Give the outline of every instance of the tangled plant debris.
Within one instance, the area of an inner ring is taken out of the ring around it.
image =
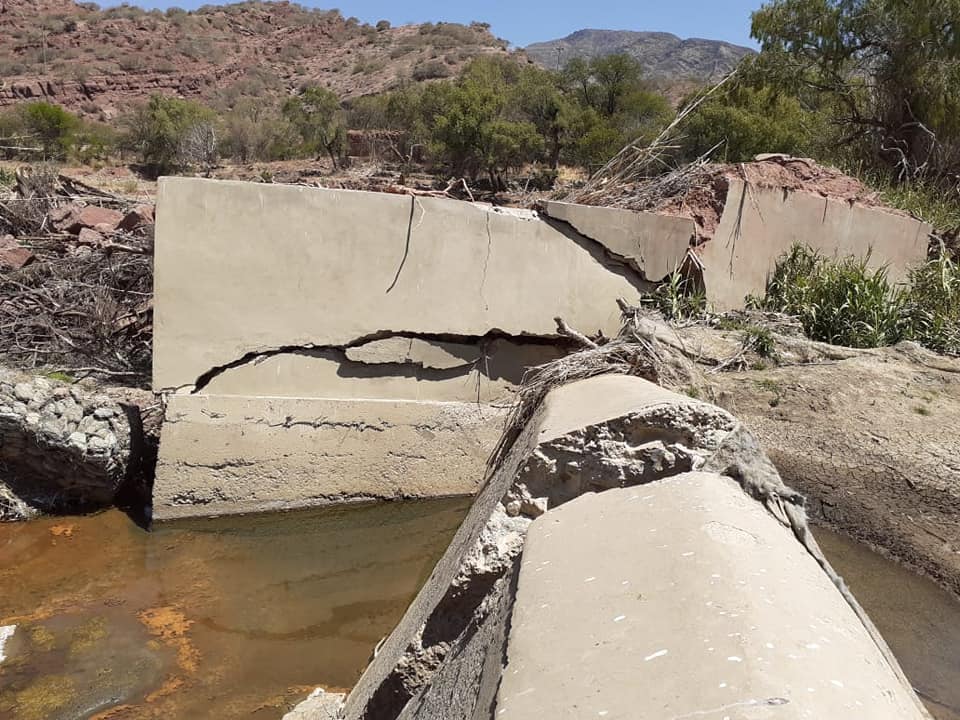
[[[141,383],[149,373],[152,332],[152,288],[153,208],[110,194],[60,174],[48,166],[19,169],[8,188],[0,184],[0,328],[5,340],[0,350],[0,359],[12,365],[29,368],[44,367],[75,377],[94,373]]]

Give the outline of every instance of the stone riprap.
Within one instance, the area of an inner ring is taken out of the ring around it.
[[[0,518],[17,519],[37,512],[100,507],[111,504],[134,458],[135,448],[128,411],[108,396],[74,385],[67,385],[48,379],[0,369]]]
[[[751,435],[736,419],[717,407],[669,392],[641,379],[617,375],[575,382],[551,391],[489,477],[453,542],[397,628],[385,641],[347,700],[340,717],[350,720],[448,720],[508,717],[661,717],[658,689],[669,688],[651,663],[666,658],[659,645],[642,654],[644,627],[666,630],[679,622],[673,651],[696,649],[704,654],[702,667],[687,666],[671,683],[712,682],[713,686],[676,692],[693,714],[721,708],[707,705],[729,688],[738,692],[728,705],[779,718],[830,717],[837,706],[885,708],[877,717],[928,718],[880,636],[823,557],[807,530],[799,497],[785,486]],[[594,591],[603,602],[622,601],[636,617],[608,610],[611,640],[633,649],[625,655],[604,654],[591,642],[590,621],[573,616],[600,608],[577,600]],[[578,584],[543,584],[569,564],[572,572],[589,545],[593,561],[607,553],[623,577],[584,590],[581,586],[601,579],[586,571]],[[583,549],[569,543],[566,532],[552,533],[564,517],[591,517]],[[665,565],[684,562],[697,567],[693,579],[681,567],[653,574],[635,565],[642,556]],[[716,677],[708,653],[736,645],[722,660],[731,667],[728,677]],[[827,665],[798,663],[791,648],[810,655],[822,642]],[[577,643],[599,663],[576,679],[563,674],[586,661]],[[559,607],[572,604],[566,622],[549,612],[540,594],[549,594]],[[563,632],[537,633],[535,614],[545,623],[559,621]],[[528,565],[525,548],[532,529],[536,544],[532,556],[542,564]],[[711,607],[701,585],[711,586],[722,607]],[[669,560],[657,554],[671,538],[676,542]],[[522,699],[539,688],[538,700],[531,709]],[[706,570],[696,564],[713,559],[722,570]],[[651,539],[650,527],[662,529],[667,540]],[[678,603],[689,603],[689,611],[673,619]],[[554,674],[534,672],[539,663],[552,665]],[[616,514],[615,522],[604,525],[604,513]],[[752,652],[759,641],[765,661]],[[622,598],[624,579],[633,584]],[[821,697],[806,697],[812,685]],[[766,642],[782,643],[774,652]],[[649,592],[649,604],[637,599]]]

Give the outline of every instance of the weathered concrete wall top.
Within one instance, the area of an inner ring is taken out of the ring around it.
[[[621,257],[651,281],[659,281],[680,267],[696,233],[695,223],[691,219],[612,208],[591,206],[553,201],[543,202],[543,211],[551,218],[569,224],[574,230],[603,244],[611,252]]]
[[[611,719],[725,717],[794,719],[860,717],[875,720],[922,720],[927,715],[884,657],[874,639],[811,554],[762,505],[747,495],[734,480],[708,472],[679,474],[638,488],[584,495],[534,521],[527,535],[495,717],[505,720],[603,718]]]
[[[235,362],[250,353],[287,348],[342,348],[398,334],[478,338],[494,332],[510,336],[556,336],[554,317],[559,315],[583,332],[616,332],[620,319],[614,299],[649,288],[637,272],[611,256],[604,246],[566,227],[556,228],[529,211],[509,210],[445,199],[301,187],[164,177],[159,185],[156,236],[154,389],[194,386],[209,371]]]

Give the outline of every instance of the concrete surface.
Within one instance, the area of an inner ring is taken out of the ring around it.
[[[322,688],[316,688],[309,697],[283,716],[283,720],[337,720],[345,695],[341,693],[328,693]]]
[[[635,299],[639,291],[650,287],[635,270],[610,257],[598,243],[545,222],[534,213],[437,198],[187,178],[164,178],[159,182],[156,225],[154,389],[190,387],[212,369],[238,361],[247,354],[278,348],[339,348],[382,337],[384,333],[451,334],[468,339],[482,337],[495,330],[506,336],[556,337],[554,318],[559,315],[582,332],[614,334],[620,327],[616,297]]]
[[[514,517],[507,508],[527,494],[531,468],[567,493],[570,463],[585,465],[590,458],[600,459],[596,447],[603,445],[612,461],[619,452],[621,462],[598,463],[593,482],[634,484],[647,476],[644,457],[627,457],[626,448],[648,434],[689,442],[691,454],[707,457],[718,448],[725,434],[716,428],[734,420],[719,408],[670,392],[637,377],[607,375],[580,381],[553,390],[525,427],[508,454],[485,481],[467,517],[421,592],[349,695],[343,717],[350,719],[384,720],[397,717],[437,720],[486,717],[493,697],[489,697],[491,662],[499,669],[505,645],[497,640],[503,635],[513,597],[510,588],[530,517],[523,512],[540,506],[536,497]],[[693,428],[687,426],[692,417],[703,419]],[[632,463],[637,472],[623,472]]]
[[[601,244],[616,256],[621,257],[650,281],[660,281],[680,267],[696,233],[695,223],[690,219],[612,208],[590,206],[554,201],[544,201],[542,210],[549,217],[567,224],[578,233]]]
[[[808,549],[796,540],[803,509],[784,510],[792,495],[749,432],[722,409],[666,391],[637,377],[599,376],[553,390],[485,482],[467,518],[420,593],[346,699],[344,720],[480,720],[512,713],[512,717],[610,717],[625,697],[635,700],[619,717],[660,719],[685,716],[670,705],[689,699],[690,718],[838,717],[837,713],[801,714],[817,703],[850,703],[843,715],[864,717],[887,701],[904,713],[877,717],[925,717],[911,694],[853,609]],[[593,463],[596,485],[627,488],[591,495],[532,513],[522,507],[529,467],[539,463],[561,498],[569,494],[570,466],[587,467]],[[681,464],[659,466],[659,477],[650,483],[649,459],[629,449],[648,436],[670,437],[711,474],[685,472]],[[543,586],[564,597],[537,603],[537,582],[523,584],[523,577],[556,571],[565,577],[567,564],[576,584]],[[580,517],[579,505],[585,502],[591,525],[580,524],[573,539],[562,533],[548,537],[557,519]],[[645,680],[643,672],[658,672],[652,663],[680,658],[687,663],[673,678]],[[625,642],[622,664],[604,654],[602,641]],[[500,680],[502,703],[493,714],[491,692]],[[540,546],[525,546],[529,528],[538,527]],[[509,677],[527,672],[537,676],[522,688]],[[563,605],[566,623],[540,604]],[[628,608],[611,614],[601,605],[610,599]],[[852,678],[859,668],[840,661],[860,657],[863,677]],[[550,553],[549,565],[529,561],[538,553]],[[737,474],[737,482],[713,473],[722,468]],[[577,691],[576,709],[560,707]],[[513,605],[524,596],[526,620]],[[700,626],[711,632],[686,642]],[[598,501],[609,519],[589,509]],[[609,696],[612,704],[601,707],[593,701]],[[556,681],[547,693],[540,678]],[[715,653],[724,677],[714,674]],[[824,698],[795,697],[794,690]],[[781,697],[789,704],[768,703]]]
[[[349,501],[472,494],[482,480],[487,456],[500,431],[500,410],[468,403],[437,403],[384,400],[343,400],[195,395],[172,395],[167,406],[153,492],[153,518],[157,520],[281,509]]]
[[[724,211],[713,239],[697,249],[704,264],[703,277],[708,301],[716,311],[742,308],[747,294],[762,295],[776,261],[796,243],[807,245],[827,256],[862,256],[872,250],[871,263],[873,267],[888,265],[891,280],[897,282],[905,280],[909,267],[926,260],[930,225],[909,217],[808,193],[784,191],[745,185],[741,180],[731,179]]]
[[[856,615],[818,564],[796,538],[732,479],[709,473],[687,473],[637,488],[585,495],[535,520],[527,534],[495,718],[609,719],[722,717],[779,718],[861,718],[900,720],[924,717],[911,693],[901,683]]]

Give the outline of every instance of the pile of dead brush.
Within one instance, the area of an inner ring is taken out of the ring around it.
[[[153,208],[101,191],[42,166],[18,171],[13,186],[0,188],[0,362],[25,368],[43,368],[77,377],[94,373],[143,382],[149,376],[152,338]]]
[[[649,144],[631,142],[624,147],[589,179],[585,185],[567,194],[562,200],[581,204],[623,208],[640,211],[653,210],[670,198],[685,194],[695,187],[708,184],[707,164],[710,157],[720,145],[713,147],[697,160],[677,167],[672,164],[671,158],[679,146],[685,121],[706,100],[735,76],[735,70],[711,88],[699,94],[680,110],[674,120]]]

